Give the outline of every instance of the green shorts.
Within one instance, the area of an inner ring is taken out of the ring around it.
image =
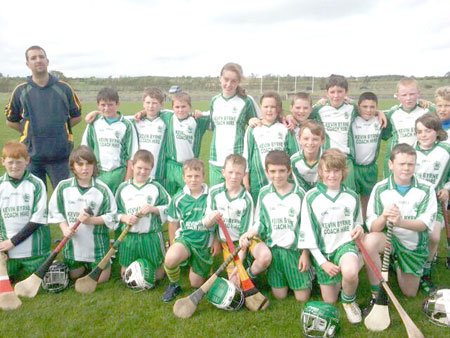
[[[99,262],[90,262],[78,261],[66,258],[65,257],[64,262],[68,267],[70,272],[71,271],[80,267],[84,267],[86,273],[87,272],[88,273],[96,267]],[[105,267],[104,269],[107,269],[111,264],[111,260]]]
[[[339,265],[340,260],[344,254],[349,253],[353,253],[358,256],[358,250],[355,243],[352,241],[346,243],[339,247],[333,252],[327,255],[324,255],[326,259],[336,265]],[[339,273],[333,277],[329,276],[317,263],[313,258],[313,263],[316,271],[318,284],[333,284],[341,282],[341,273]]]
[[[356,164],[354,165],[355,177],[356,188],[355,192],[361,195],[370,195],[372,189],[377,182],[377,170],[376,163],[368,165],[360,165]]]
[[[423,273],[423,267],[427,259],[428,255],[428,246],[414,250],[410,250],[405,247],[395,236],[392,236],[392,247],[394,259],[397,261],[399,267],[402,272],[416,276],[421,277]]]
[[[161,232],[155,233],[130,233],[129,231],[120,244],[119,265],[126,267],[139,258],[143,258],[149,260],[154,268],[161,266],[163,262],[165,251],[163,238]]]
[[[356,190],[356,182],[355,175],[354,162],[352,158],[347,157],[346,160],[346,164],[348,172],[346,177],[344,181],[343,182],[347,187],[354,191]]]
[[[185,184],[182,177],[182,164],[176,162],[171,160],[167,160],[165,174],[166,172],[165,185],[166,189],[169,195],[173,196],[178,190],[183,188]]]
[[[181,263],[182,266],[184,262],[192,268],[192,271],[204,278],[207,278],[210,272],[213,261],[209,248],[202,248],[204,249],[195,248],[184,238],[182,236],[175,238],[174,242],[182,243],[190,255],[185,261]]]
[[[48,253],[47,255],[38,255],[33,257],[19,258],[9,258],[7,261],[7,267],[8,275],[12,278],[20,276],[22,272],[24,276],[25,275],[29,275],[35,272],[37,269],[44,261],[48,257]]]
[[[268,269],[268,282],[271,287],[276,288],[282,288],[287,286],[293,290],[297,290],[311,288],[311,280],[309,271],[305,272],[299,272],[298,265],[300,255],[300,251],[298,250],[287,249],[275,246],[271,248],[272,256],[272,262]]]
[[[114,195],[118,187],[123,181],[126,172],[126,168],[122,167],[109,171],[100,171],[98,177],[102,182],[103,182],[109,187]]]
[[[221,172],[222,167],[217,166],[210,164],[209,165],[209,186],[211,187],[222,182],[224,182],[224,178]]]

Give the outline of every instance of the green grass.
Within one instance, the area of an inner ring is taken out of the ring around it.
[[[90,295],[77,294],[72,287],[58,294],[52,294],[42,291],[33,299],[23,299],[23,304],[18,310],[0,313],[0,337],[89,337],[93,336],[106,337],[170,337],[174,336],[185,337],[201,336],[206,337],[226,336],[231,337],[284,337],[299,336],[301,331],[300,320],[301,304],[295,301],[291,293],[286,300],[276,300],[271,296],[269,288],[263,285],[260,290],[269,297],[271,304],[267,310],[255,313],[244,310],[233,312],[226,312],[215,308],[204,299],[199,305],[196,314],[189,320],[177,319],[172,313],[172,303],[166,304],[161,301],[161,294],[168,283],[166,279],[153,290],[142,292],[136,292],[125,287],[118,278],[118,265],[114,263],[111,281],[99,285],[96,292]],[[402,297],[394,277],[391,277],[391,286],[406,310],[422,331],[426,337],[448,336],[448,329],[433,326],[421,312],[424,294],[420,292],[418,296],[410,300]],[[392,322],[388,330],[381,333],[374,333],[367,330],[363,324],[349,325],[341,308],[341,337],[405,337],[405,331],[395,310],[391,305],[390,310]],[[443,265],[445,253],[445,244],[443,238],[439,250],[439,263],[434,271],[434,281],[441,286],[450,286],[450,273]],[[4,114],[0,118],[0,147],[9,139],[18,138],[18,132],[5,127]],[[369,295],[369,287],[364,270],[360,275],[360,285],[358,289],[358,303],[364,304]],[[123,102],[119,109],[125,114],[131,114],[140,109],[141,105],[137,102]],[[207,163],[211,133],[207,132],[202,143],[201,158]],[[80,141],[85,125],[83,121],[74,129],[76,144]],[[184,297],[192,291],[188,286],[187,271],[182,269]],[[95,108],[95,102],[83,102],[83,112],[86,113]],[[394,105],[396,100],[385,100],[380,103],[381,110]],[[208,101],[193,102],[193,108],[207,109]],[[51,225],[53,239],[60,238],[61,234],[57,226]],[[320,296],[317,290],[313,290],[313,298],[318,300]],[[385,157],[384,146],[379,156],[379,161]],[[0,104],[5,105],[6,96],[0,96]],[[288,106],[286,101],[284,105],[286,111]]]

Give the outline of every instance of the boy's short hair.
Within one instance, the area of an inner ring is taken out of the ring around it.
[[[225,160],[224,165],[223,167],[225,168],[228,163],[238,165],[243,166],[244,170],[246,169],[247,163],[246,159],[241,155],[239,154],[231,154],[227,156]]]
[[[437,134],[437,138],[440,142],[441,141],[447,140],[448,136],[446,131],[442,128],[441,120],[437,117],[435,113],[430,112],[423,115],[415,121],[415,130],[417,134],[417,125],[419,122],[423,124],[426,128],[434,130]]]
[[[154,163],[154,158],[151,152],[147,150],[143,149],[141,149],[135,152],[132,162],[134,166],[139,160],[146,163],[150,164],[153,169]]]
[[[450,86],[444,86],[437,89],[436,88],[435,94],[435,98],[441,98],[447,101],[450,101]]]
[[[347,91],[348,91],[348,83],[345,77],[341,75],[332,74],[328,79],[326,85],[326,90],[328,90],[330,88],[335,86],[343,88]]]
[[[279,150],[272,150],[266,155],[265,162],[265,170],[268,171],[268,166],[271,165],[282,165],[286,166],[289,171],[291,168],[290,158],[288,154],[286,152]]]
[[[310,94],[305,92],[298,92],[296,93],[295,93],[291,101],[290,105],[292,106],[294,105],[296,100],[301,99],[309,102],[312,107],[312,98]]]
[[[399,89],[401,87],[415,86],[419,91],[419,85],[417,80],[413,77],[402,77],[397,84],[396,89],[397,93]]]
[[[305,129],[309,129],[313,135],[320,136],[323,140],[325,136],[325,130],[323,126],[319,121],[311,119],[308,119],[302,123],[298,132],[298,137],[299,139],[301,135]]]
[[[163,104],[164,100],[164,95],[162,91],[158,88],[154,87],[146,87],[145,89],[144,87],[143,98],[144,101],[147,96],[148,96],[151,98],[158,100],[159,104]]]
[[[83,160],[87,161],[89,164],[93,164],[94,166],[93,175],[95,178],[98,174],[98,170],[97,161],[93,151],[90,147],[84,145],[80,145],[80,146],[74,149],[71,153],[69,157],[69,165],[72,172],[74,172],[74,164],[79,162]]]
[[[116,89],[105,87],[100,90],[97,95],[97,103],[99,103],[101,101],[113,101],[117,103],[119,103],[119,95]]]
[[[180,93],[176,93],[171,96],[172,102],[172,108],[175,101],[179,101],[186,102],[189,106],[193,106],[191,104],[191,98],[189,94],[185,92],[178,92]]]
[[[46,52],[43,48],[37,45],[33,45],[26,49],[25,53],[26,61],[28,61],[28,52],[31,50],[41,50],[47,58]]]
[[[403,154],[412,155],[416,157],[417,157],[417,155],[415,149],[411,146],[405,143],[399,143],[392,148],[390,156],[390,161],[393,162],[398,154]]]
[[[185,174],[185,170],[189,169],[191,170],[202,171],[203,174],[204,172],[204,165],[202,161],[200,159],[196,158],[192,158],[187,160],[183,163],[182,169],[182,173],[183,175]]]
[[[374,101],[378,106],[378,99],[376,95],[372,92],[363,92],[359,97],[358,101],[358,105],[362,103],[361,102],[365,100],[369,100]]]
[[[318,170],[318,175],[320,180],[323,181],[322,171],[324,166],[328,170],[332,169],[337,170],[341,170],[343,175],[342,180],[344,180],[348,173],[348,168],[346,164],[346,155],[340,150],[336,148],[330,148],[325,150],[322,155],[319,161]]]
[[[11,140],[6,142],[3,146],[2,151],[2,158],[3,160],[7,158],[7,157],[17,159],[22,158],[27,159],[29,158],[28,151],[26,145],[16,140]]]
[[[260,104],[262,104],[263,100],[266,98],[272,98],[276,101],[277,115],[277,120],[281,122],[283,115],[282,102],[281,97],[278,92],[270,90],[271,91],[267,91],[261,96],[260,100]]]

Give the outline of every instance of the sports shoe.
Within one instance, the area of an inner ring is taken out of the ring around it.
[[[173,283],[169,283],[168,287],[167,287],[162,295],[162,299],[164,302],[168,302],[174,299],[177,295],[181,293],[181,286],[177,284]]]
[[[423,293],[429,294],[435,290],[435,287],[433,281],[432,283],[431,275],[425,275],[421,277],[420,284],[421,289],[425,292]]]
[[[368,304],[364,307],[362,309],[362,316],[365,317],[370,313],[372,309],[375,304],[376,300],[376,296],[372,295],[371,294]]]
[[[355,302],[351,302],[353,303],[342,303],[344,309],[348,319],[350,323],[354,324],[356,323],[360,323],[362,320],[362,316],[361,311],[357,303]]]

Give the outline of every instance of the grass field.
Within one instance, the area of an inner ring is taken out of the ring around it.
[[[97,291],[91,295],[80,295],[71,288],[58,294],[50,294],[42,291],[33,299],[23,299],[23,305],[18,310],[0,313],[0,337],[174,337],[192,337],[196,336],[209,337],[285,337],[300,336],[300,313],[303,305],[295,301],[291,294],[286,300],[274,300],[267,285],[260,288],[268,296],[271,302],[267,310],[255,313],[244,310],[229,312],[219,310],[204,300],[200,304],[195,315],[189,320],[178,319],[171,313],[173,303],[166,304],[161,301],[161,294],[168,283],[167,278],[153,290],[142,292],[136,292],[126,288],[118,278],[118,265],[114,263],[111,281],[98,286]],[[433,326],[421,312],[424,295],[421,291],[415,299],[407,299],[401,296],[395,278],[391,276],[391,285],[404,307],[423,332],[426,337],[449,337],[449,329]],[[341,308],[341,337],[405,337],[406,333],[394,308],[390,308],[392,323],[388,330],[381,333],[374,333],[367,330],[362,323],[357,325],[349,325]],[[439,249],[439,259],[434,271],[434,280],[438,285],[450,287],[450,273],[443,265],[445,253],[445,247],[443,239]],[[0,147],[7,140],[19,137],[17,132],[5,126],[5,117],[1,113],[0,122]],[[360,286],[358,290],[358,302],[364,305],[369,295],[369,286],[364,271],[360,275]],[[120,109],[124,114],[130,114],[140,109],[140,102],[122,102]],[[211,134],[207,132],[202,143],[201,158],[206,162]],[[74,128],[76,144],[80,141],[84,126],[83,122]],[[184,296],[193,291],[188,286],[186,271],[182,270]],[[83,112],[86,113],[95,108],[95,102],[83,102]],[[208,101],[193,102],[193,108],[207,109]],[[52,224],[52,239],[61,238],[60,230]],[[380,103],[380,108],[384,109],[393,105],[395,100],[385,100]],[[0,94],[0,105],[5,106],[6,96]],[[314,289],[312,299],[319,299],[319,293]],[[380,161],[384,158],[383,150],[380,154]],[[287,101],[284,107],[287,111]],[[4,172],[2,167],[0,173]]]

